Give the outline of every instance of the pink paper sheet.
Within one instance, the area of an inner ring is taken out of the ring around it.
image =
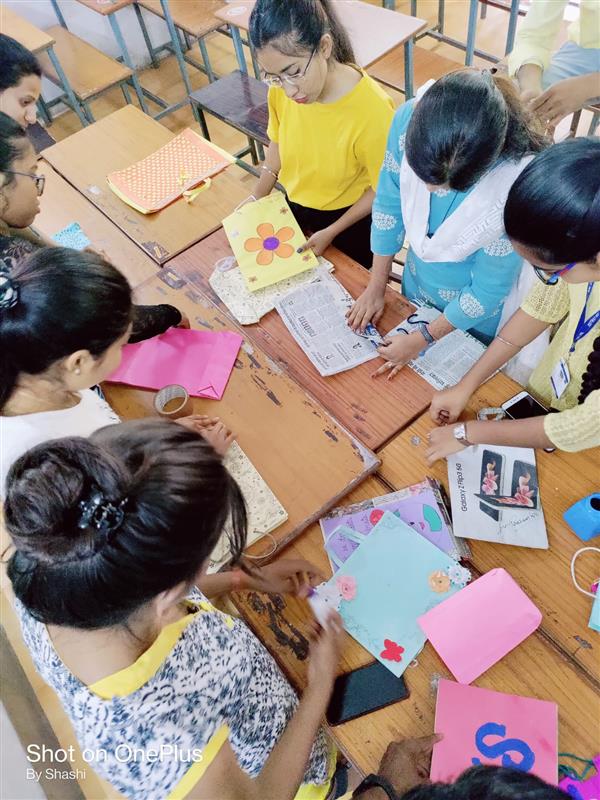
[[[220,400],[223,394],[243,340],[242,336],[231,331],[213,332],[174,328],[161,335],[139,343],[126,345],[123,349],[121,364],[107,380],[111,382],[127,384],[142,388],[159,389],[168,384],[176,383],[185,387],[191,396]]]
[[[593,759],[596,769],[596,774],[581,782],[568,777],[562,779],[559,784],[559,788],[563,790],[567,795],[575,800],[599,800],[600,796],[600,754]]]
[[[443,740],[434,746],[431,770],[431,781],[452,782],[466,769],[476,764],[512,767],[533,774],[556,786],[558,773],[558,708],[555,703],[467,686],[443,679],[439,684],[436,709],[435,731],[444,735]]]
[[[418,623],[458,682],[469,684],[501,659],[538,628],[542,619],[541,613],[510,575],[502,567],[490,571],[419,618]]]

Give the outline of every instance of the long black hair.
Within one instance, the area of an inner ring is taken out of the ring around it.
[[[242,493],[214,450],[201,436],[169,421],[147,419],[112,425],[95,432],[89,439],[77,437],[54,440],[33,448],[13,464],[8,475],[5,505],[5,522],[15,548],[7,568],[15,594],[33,616],[43,623],[93,630],[126,623],[132,614],[155,597],[183,582],[190,585],[215,546],[229,517],[231,553],[238,561],[246,543],[246,515]]]
[[[312,52],[319,44],[324,34],[329,33],[333,41],[332,57],[340,63],[354,63],[356,59],[348,34],[339,20],[330,0],[257,0],[250,17],[249,32],[252,44],[257,50],[270,44],[287,55],[294,55],[305,52]]]
[[[39,249],[11,270],[0,273],[0,412],[14,391],[21,374],[36,375],[43,373],[55,363],[79,350],[88,350],[92,356],[99,357],[126,332],[132,315],[131,289],[125,277],[98,254],[91,252],[80,252],[66,248],[50,247]]]
[[[580,394],[578,400],[580,404],[585,401],[592,391],[600,390],[600,335],[594,339],[591,351],[588,358],[588,364],[586,370],[583,375]]]
[[[567,795],[555,787],[548,784],[534,775],[517,770],[491,766],[478,766],[467,770],[452,784],[427,784],[411,790],[402,796],[402,800],[567,800]]]
[[[500,158],[517,161],[526,155],[541,151],[548,143],[522,105],[516,89],[507,78],[471,68],[463,68],[447,74],[436,81],[416,104],[407,130],[405,150],[409,165],[421,180],[429,184],[446,185],[455,190],[463,191],[474,185]]]
[[[524,169],[511,187],[504,210],[504,224],[508,236],[534,252],[543,263],[554,265],[564,265],[571,262],[589,262],[595,260],[600,252],[600,139],[592,137],[571,138],[554,145],[539,155]]]
[[[29,140],[25,131],[22,126],[5,113],[0,112],[0,173],[6,173],[12,169],[14,161],[24,156],[26,150],[30,145]],[[14,176],[10,174],[6,174],[3,184],[7,186],[14,181]]]
[[[40,65],[34,54],[14,39],[4,34],[0,34],[0,92],[4,91],[17,85],[21,79],[31,74],[41,77],[42,73]]]

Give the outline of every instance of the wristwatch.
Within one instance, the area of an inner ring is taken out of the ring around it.
[[[363,793],[372,788],[381,788],[387,795],[390,800],[401,800],[390,783],[382,777],[375,774],[369,774],[359,785],[355,790],[352,796],[353,798],[357,798]]]
[[[474,446],[474,443],[468,440],[467,436],[466,423],[460,423],[453,428],[453,434],[457,441],[465,447]]]

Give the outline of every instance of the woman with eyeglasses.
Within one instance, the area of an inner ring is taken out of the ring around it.
[[[0,265],[11,270],[26,256],[45,246],[56,246],[56,243],[37,234],[30,228],[40,210],[40,198],[44,192],[45,178],[39,171],[39,161],[24,128],[9,115],[0,112]],[[131,342],[137,342],[162,333],[172,326],[189,327],[189,322],[175,307],[165,304],[151,306],[135,306]]]
[[[515,250],[533,266],[539,281],[520,308],[503,328],[477,363],[455,387],[436,393],[431,406],[431,416],[441,427],[430,434],[429,463],[471,444],[482,444],[546,448],[553,447],[572,452],[600,446],[600,140],[593,138],[575,138],[555,145],[540,155],[523,171],[510,190],[504,212],[505,227]],[[453,426],[475,390],[509,359],[547,328],[561,323],[542,359],[531,376],[528,388],[543,404],[559,413],[522,420],[471,421],[462,426]]]
[[[370,235],[371,211],[388,132],[393,116],[392,100],[377,83],[355,64],[356,59],[347,34],[337,18],[329,0],[295,0],[289,3],[278,0],[258,0],[250,18],[250,39],[256,49],[265,82],[269,84],[269,145],[260,178],[254,192],[255,199],[268,195],[278,181],[283,185],[293,212],[300,225],[310,236],[304,249],[310,248],[319,256],[332,243],[367,268],[371,266]]]

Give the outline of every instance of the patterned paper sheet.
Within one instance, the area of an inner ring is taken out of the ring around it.
[[[300,274],[283,280],[276,284],[251,292],[247,288],[245,280],[237,264],[232,268],[223,271],[216,268],[209,280],[211,286],[240,324],[245,325],[258,323],[263,316],[275,308],[277,301],[288,293],[302,285],[310,282],[325,272],[333,273],[334,269],[334,264],[319,256],[316,270]]]
[[[80,226],[78,222],[74,222],[53,235],[52,238],[59,246],[70,248],[80,251],[84,250],[92,244]]]
[[[248,517],[248,546],[278,527],[288,519],[288,515],[286,511],[242,449],[234,442],[231,446],[224,460],[225,465],[239,485],[247,505]],[[212,554],[211,559],[210,571],[214,571],[224,564],[230,558],[227,529]]]
[[[122,170],[111,173],[106,177],[110,188],[125,202],[142,213],[146,214],[156,212],[178,199],[186,191],[197,186],[204,180],[221,171],[234,161],[233,157],[212,143],[203,138],[190,129],[186,129],[161,148],[144,159]]]

